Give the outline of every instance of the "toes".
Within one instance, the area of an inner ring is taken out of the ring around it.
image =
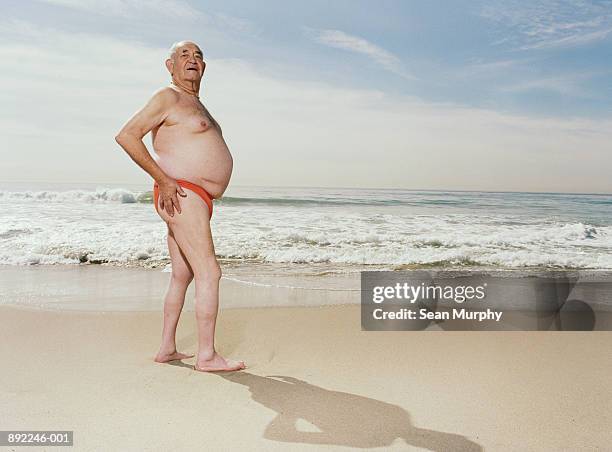
[[[221,367],[206,367],[201,368],[196,365],[193,366],[193,370],[204,372],[213,372],[234,371],[244,369],[246,368],[246,364],[243,361],[225,360],[225,366]]]
[[[231,368],[234,369],[242,369],[246,368],[245,362],[241,360],[239,361],[234,361],[235,364],[231,365]]]

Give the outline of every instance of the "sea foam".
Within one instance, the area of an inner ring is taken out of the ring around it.
[[[327,189],[253,189],[218,200],[211,225],[219,258],[266,263],[315,263],[404,266],[409,265],[436,266],[552,267],[559,268],[612,268],[612,214],[601,208],[611,199],[602,195],[544,194]],[[114,188],[89,190],[0,192],[0,264],[19,265],[92,263],[165,267],[169,260],[166,241],[167,228],[151,204],[151,192]]]

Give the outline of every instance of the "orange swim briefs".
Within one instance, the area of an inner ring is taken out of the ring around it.
[[[207,205],[209,210],[209,216],[212,217],[213,208],[212,197],[204,188],[198,185],[188,181],[179,179],[178,178],[177,182],[180,186],[188,189],[192,191],[201,197]],[[159,212],[158,207],[159,191],[157,181],[154,184],[154,204],[157,211]],[[177,195],[180,203],[181,196]]]

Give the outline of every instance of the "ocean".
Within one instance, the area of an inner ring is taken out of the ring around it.
[[[381,189],[244,187],[230,186],[224,197],[216,202],[211,225],[218,259],[227,266],[242,264],[320,271],[342,273],[369,269],[458,268],[499,268],[612,269],[612,195]],[[0,188],[0,264],[13,266],[84,265],[138,266],[168,270],[169,257],[166,246],[166,225],[156,214],[152,201],[151,187],[81,184],[17,185],[4,183]]]

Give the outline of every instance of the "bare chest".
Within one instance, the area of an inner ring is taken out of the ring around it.
[[[204,133],[213,130],[218,129],[218,124],[207,109],[198,101],[195,100],[190,102],[183,102],[176,106],[166,119],[164,125],[172,128],[179,129],[185,132],[200,133]]]

